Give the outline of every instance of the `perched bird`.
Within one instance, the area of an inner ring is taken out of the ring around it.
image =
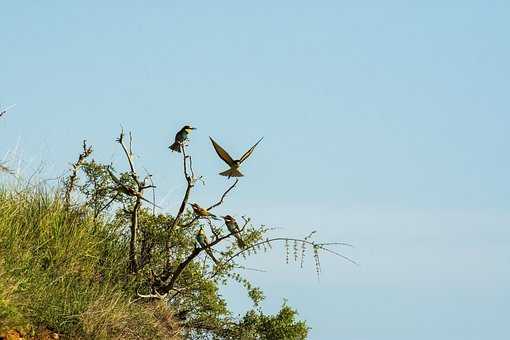
[[[173,151],[175,151],[181,153],[181,147],[186,140],[188,139],[188,135],[191,131],[197,129],[187,125],[186,125],[180,129],[176,134],[174,143],[168,147]]]
[[[222,216],[228,229],[235,237],[237,241],[238,246],[243,249],[247,246],[245,243],[242,239],[240,235],[240,230],[238,225],[236,221],[233,216],[227,215],[226,216]]]
[[[210,139],[216,152],[221,159],[230,166],[230,169],[220,173],[220,175],[229,177],[240,177],[244,176],[239,170],[239,168],[244,161],[252,154],[255,148],[260,142],[264,138],[262,138],[256,143],[246,152],[243,155],[240,159],[236,160],[232,159],[232,157],[219,145],[210,137]]]
[[[216,219],[214,220],[219,220],[219,218],[215,215],[211,213],[206,209],[200,206],[196,203],[192,203],[189,205],[191,205],[196,216],[200,217],[211,218]]]
[[[206,252],[211,258],[214,262],[215,264],[219,264],[220,263],[214,256],[212,252],[211,248],[208,247],[208,241],[203,229],[201,227],[196,235],[196,240],[202,248],[204,248]]]
[[[153,202],[150,201],[143,197],[142,193],[129,186],[125,185],[121,180],[114,175],[110,168],[110,166],[107,167],[107,172],[108,172],[110,176],[117,186],[114,188],[120,193],[122,193],[128,196],[135,197],[137,197],[146,202],[149,203],[155,207],[161,208]]]

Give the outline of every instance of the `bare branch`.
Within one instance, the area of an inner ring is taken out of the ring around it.
[[[184,174],[187,184],[186,190],[179,209],[177,215],[176,215],[168,229],[169,233],[171,233],[179,221],[182,215],[185,210],[186,205],[189,199],[191,191],[194,186],[194,179],[193,175],[188,175],[187,164],[187,158],[192,156],[186,156],[186,150],[183,144],[181,148],[183,157],[183,170]]]
[[[135,169],[132,158],[133,154],[132,145],[133,138],[131,133],[129,133],[129,149],[124,142],[124,133],[122,129],[119,136],[116,140],[121,146],[124,152],[129,165],[130,170],[129,173],[136,185],[136,189],[124,184],[121,180],[115,177],[109,167],[107,167],[107,171],[112,179],[118,186],[117,190],[135,199],[134,205],[127,210],[131,217],[130,236],[130,245],[129,254],[131,271],[135,274],[138,270],[138,265],[136,257],[136,250],[139,219],[139,213],[142,201],[144,201],[156,206],[154,202],[151,202],[143,197],[143,191],[148,188],[154,187],[154,184],[148,185],[145,184],[146,178],[140,181]]]
[[[124,133],[122,129],[121,132],[119,136],[116,140],[121,146],[126,156],[130,169],[131,176],[132,176],[136,183],[139,183],[133,163],[132,158],[132,146],[131,148],[132,140],[131,132],[129,135],[130,135],[130,149],[129,152],[123,140],[124,136]]]
[[[188,257],[178,265],[176,269],[172,273],[170,277],[170,281],[165,285],[161,287],[160,291],[166,293],[173,289],[176,282],[180,275],[193,259],[195,259],[202,251],[206,251],[217,244],[230,237],[234,234],[230,233],[226,235],[216,239],[211,242],[204,247],[196,247]]]
[[[92,152],[92,147],[87,145],[85,139],[82,146],[83,150],[80,154],[77,161],[72,165],[71,173],[66,182],[65,185],[64,203],[65,207],[68,207],[70,203],[70,196],[76,184],[77,176],[78,172],[80,168],[83,164],[86,158],[90,156]]]
[[[9,110],[16,106],[16,104],[14,104],[0,111],[0,117],[1,117]]]
[[[213,205],[206,209],[208,210],[208,211],[212,209],[221,205],[229,192],[236,186],[239,180],[237,179],[222,195],[219,201]],[[199,220],[199,216],[194,216],[191,221],[184,225],[183,228],[187,228],[191,226],[197,221]]]
[[[225,198],[230,191],[238,184],[239,180],[240,179],[236,179],[234,183],[224,192],[220,199],[217,203],[213,205],[206,209],[209,210],[210,210],[217,207],[222,204]]]
[[[93,217],[97,218],[104,210],[108,209],[111,204],[115,201],[120,194],[117,192],[110,200],[110,201],[106,203],[103,207],[101,207],[95,212],[95,216]]]
[[[141,298],[158,299],[163,300],[167,297],[168,293],[163,294],[159,294],[156,290],[155,294],[149,294],[145,295],[141,294],[137,291],[137,296]]]

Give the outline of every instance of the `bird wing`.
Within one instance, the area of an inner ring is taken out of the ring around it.
[[[263,137],[259,140],[259,141],[252,146],[240,159],[239,162],[241,163],[249,157],[253,152],[256,146],[262,141]]]
[[[229,154],[219,145],[210,137],[210,139],[216,152],[220,158],[230,166],[234,166],[235,164],[235,162]]]

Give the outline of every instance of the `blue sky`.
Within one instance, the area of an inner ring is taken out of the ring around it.
[[[236,1],[202,2],[153,1],[149,3],[119,1],[45,2],[7,2],[0,5],[0,105],[18,104],[0,123],[1,156],[29,174],[42,165],[45,179],[62,174],[77,153],[84,137],[96,148],[96,158],[123,166],[121,154],[114,142],[121,125],[135,134],[136,163],[151,170],[159,187],[158,201],[173,212],[183,191],[179,160],[165,149],[179,127],[188,122],[198,127],[190,146],[197,169],[207,178],[207,187],[199,187],[193,198],[200,202],[214,201],[226,184],[217,173],[226,169],[207,142],[210,134],[235,155],[241,153],[262,136],[266,137],[244,168],[246,176],[223,208],[231,213],[251,215],[255,222],[285,228],[278,232],[298,237],[316,228],[323,239],[353,242],[357,248],[344,250],[362,264],[358,267],[324,256],[321,282],[315,278],[312,260],[304,270],[284,263],[281,250],[250,260],[250,265],[268,269],[268,273],[248,273],[251,278],[267,292],[266,311],[275,311],[285,297],[312,326],[311,339],[507,339],[506,316],[509,312],[510,212],[509,109],[510,47],[508,43],[510,6],[507,1],[417,1],[261,1],[251,4]],[[247,297],[235,286],[224,290],[236,313],[249,306]]]

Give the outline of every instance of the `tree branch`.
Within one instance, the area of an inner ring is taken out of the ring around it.
[[[350,258],[335,251],[325,247],[327,245],[337,245],[348,246],[352,247],[352,244],[340,242],[336,243],[318,243],[304,239],[286,238],[281,237],[281,238],[266,239],[266,240],[259,242],[241,250],[223,261],[225,263],[231,262],[235,258],[250,250],[262,245],[267,244],[278,241],[293,241],[310,245],[317,248],[329,253],[333,254],[346,260],[356,265],[360,265],[358,263]]]
[[[172,272],[168,284],[162,286],[159,292],[164,294],[168,292],[173,289],[176,282],[180,275],[193,259],[197,257],[201,252],[211,248],[217,244],[233,235],[232,233],[227,234],[227,235],[217,238],[204,247],[196,247],[188,257],[176,267],[175,271]]]
[[[16,106],[16,104],[14,104],[0,111],[0,117],[2,117],[7,111]]]
[[[209,210],[213,209],[221,205],[229,192],[238,184],[239,180],[240,179],[236,179],[234,183],[224,192],[219,201],[215,204],[206,209]]]
[[[67,180],[65,184],[64,205],[66,208],[69,207],[71,194],[76,184],[77,176],[78,172],[80,168],[83,164],[86,158],[90,156],[92,152],[92,146],[87,147],[86,140],[83,140],[83,150],[80,154],[77,161],[72,165],[71,173]]]
[[[181,217],[185,209],[187,203],[189,199],[191,191],[194,186],[195,182],[194,180],[194,176],[188,174],[187,165],[187,158],[192,156],[187,156],[184,145],[183,144],[181,148],[183,157],[183,168],[184,174],[187,184],[186,190],[177,214],[174,218],[171,224],[168,229],[169,233],[171,234]]]

